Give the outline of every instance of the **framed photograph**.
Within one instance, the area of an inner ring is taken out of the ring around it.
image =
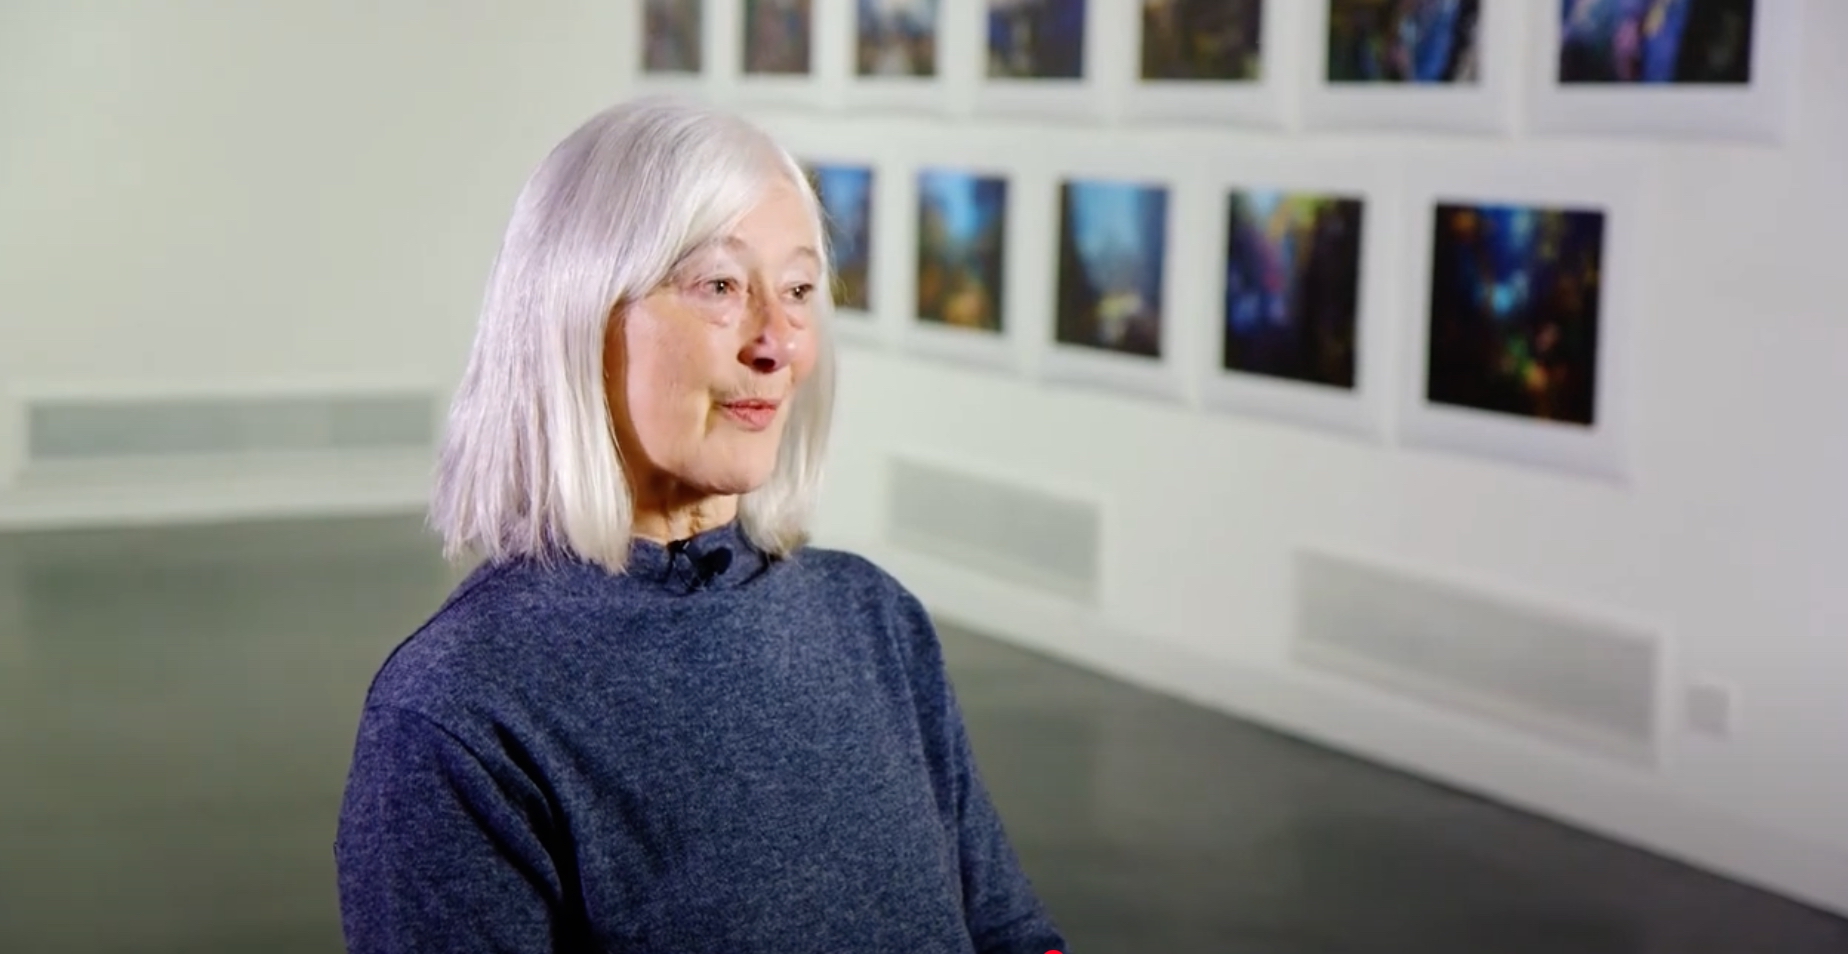
[[[1001,175],[963,168],[933,167],[918,170],[916,178],[917,199],[915,293],[915,324],[906,330],[906,347],[928,355],[990,366],[1010,366],[1015,360],[1012,329],[1006,317],[1007,265],[1008,180]]]
[[[827,240],[834,270],[833,296],[836,316],[835,327],[843,340],[866,340],[869,335],[876,336],[874,298],[874,214],[875,172],[871,165],[810,160],[803,164],[821,203]]]
[[[977,108],[986,113],[1068,118],[1096,118],[1102,111],[1096,74],[1099,59],[1093,19],[1106,4],[1095,0],[984,0],[984,71],[976,97]]]
[[[1074,176],[1059,184],[1057,272],[1052,347],[1043,355],[1041,369],[1049,380],[1101,386],[1167,398],[1179,398],[1167,311],[1169,190],[1164,184]]]
[[[1378,439],[1384,418],[1381,395],[1391,367],[1382,310],[1389,299],[1391,262],[1378,262],[1392,235],[1381,231],[1393,221],[1385,191],[1363,176],[1308,174],[1247,177],[1223,191],[1224,240],[1218,265],[1222,280],[1213,346],[1202,356],[1211,366],[1202,383],[1202,401],[1210,408]]]
[[[1126,92],[1123,114],[1125,119],[1199,119],[1272,128],[1283,124],[1282,77],[1266,66],[1266,51],[1281,48],[1279,17],[1267,12],[1266,0],[1140,0],[1136,79]]]
[[[859,77],[935,78],[939,71],[940,0],[856,0],[855,75]]]
[[[896,107],[940,113],[950,108],[944,81],[947,41],[942,0],[850,0],[852,8],[847,97],[850,105],[866,107]]]
[[[1777,142],[1784,136],[1790,118],[1799,48],[1798,26],[1801,4],[1792,0],[1547,0],[1542,20],[1535,27],[1542,44],[1531,89],[1530,124],[1535,131],[1726,138]]]
[[[741,75],[748,76],[808,77],[812,72],[814,43],[813,0],[743,0],[743,32]]]
[[[1401,433],[1407,444],[1461,452],[1610,479],[1628,477],[1624,452],[1629,324],[1636,312],[1631,246],[1633,177],[1616,167],[1570,172],[1553,166],[1530,169],[1525,179],[1479,177],[1419,190],[1418,275],[1422,280],[1401,416]]]
[[[1520,53],[1519,5],[1493,0],[1314,0],[1309,4],[1311,49],[1302,105],[1307,125],[1319,128],[1399,129],[1462,132],[1493,132],[1509,128]]]
[[[817,13],[829,0],[737,0],[737,20],[735,31],[739,45],[735,52],[734,97],[746,105],[789,106],[826,106],[836,91],[827,80],[836,78],[830,70],[824,69],[825,59],[818,49],[822,38]]]
[[[644,0],[638,6],[640,43],[635,80],[638,92],[696,94],[705,89],[710,76],[706,38],[710,25],[705,0]]]
[[[652,76],[696,76],[703,72],[703,0],[646,0],[643,4],[644,27],[642,32],[643,42],[642,73]]]

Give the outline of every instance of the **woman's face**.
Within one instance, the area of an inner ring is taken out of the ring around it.
[[[610,321],[604,360],[618,445],[639,507],[678,507],[753,491],[769,479],[797,389],[814,367],[818,351],[817,308],[823,277],[815,221],[796,186],[779,180],[731,232],[688,255],[664,284]]]

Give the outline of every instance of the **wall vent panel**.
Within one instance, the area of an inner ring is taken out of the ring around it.
[[[1328,555],[1304,553],[1297,560],[1296,624],[1291,649],[1298,662],[1473,716],[1487,718],[1564,743],[1631,762],[1654,763],[1661,647],[1652,635],[1616,623],[1596,621]]]
[[[888,535],[900,546],[1081,601],[1096,601],[1100,588],[1102,516],[1097,502],[1051,494],[1020,483],[1000,481],[964,471],[897,457],[892,461],[888,498]]]
[[[402,394],[360,394],[160,399],[38,398],[26,406],[26,465],[140,458],[173,458],[259,454],[410,450],[433,448],[437,429],[436,402],[427,392]]]

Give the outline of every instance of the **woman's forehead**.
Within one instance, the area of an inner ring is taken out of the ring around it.
[[[758,229],[746,234],[735,232],[716,237],[701,248],[705,251],[747,258],[769,253],[782,253],[790,257],[805,257],[820,263],[820,253],[812,243],[808,230]]]

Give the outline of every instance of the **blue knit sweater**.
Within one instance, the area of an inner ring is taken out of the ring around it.
[[[787,559],[769,560],[731,524],[670,546],[638,541],[629,570],[618,577],[585,562],[512,562],[476,569],[423,628],[394,651],[377,676],[365,704],[335,844],[344,929],[355,952],[616,952],[646,954],[1037,954],[1065,946],[1020,867],[976,768],[933,628],[918,600],[870,562],[842,553],[808,548]]]

